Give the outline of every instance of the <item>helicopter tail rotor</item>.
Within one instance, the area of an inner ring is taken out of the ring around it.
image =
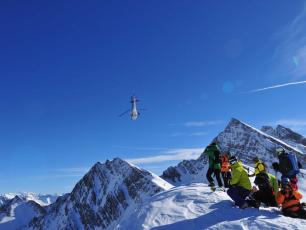
[[[131,109],[127,110],[124,112],[118,115],[120,117],[121,117],[127,113],[131,111],[129,110]]]

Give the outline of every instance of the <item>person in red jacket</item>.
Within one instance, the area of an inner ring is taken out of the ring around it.
[[[224,185],[225,188],[229,188],[229,181],[231,178],[230,168],[229,155],[227,153],[223,154],[220,158],[221,158],[221,174],[223,179]]]
[[[306,215],[305,204],[303,203],[299,203],[302,198],[302,194],[300,193],[296,190],[292,189],[290,181],[290,179],[284,177],[281,182],[282,187],[280,191],[278,192],[277,197],[276,199],[278,204],[282,205],[282,211],[285,216],[289,216],[289,217],[306,219]]]

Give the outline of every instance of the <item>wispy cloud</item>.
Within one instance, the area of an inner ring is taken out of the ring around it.
[[[306,76],[306,29],[305,31],[306,24],[306,6],[305,2],[303,7],[298,15],[280,31],[274,36],[274,42],[278,43],[278,45],[273,56],[273,60],[275,63],[275,69],[280,73],[276,75],[278,76],[283,75],[289,77],[296,80]]]
[[[61,178],[78,177],[82,177],[86,173],[89,171],[90,167],[70,167],[66,168],[49,169],[47,172],[42,172],[38,175],[34,176],[31,177],[32,180],[44,180]]]
[[[186,135],[182,132],[176,132],[169,135],[171,137],[177,137]]]
[[[208,134],[207,132],[195,132],[188,135],[192,137],[197,136],[204,136]]]
[[[190,133],[176,132],[177,133],[173,133],[168,136],[173,137],[179,137],[184,136],[184,137],[188,136],[189,137],[204,136],[208,134],[208,132],[196,132]]]
[[[49,171],[52,173],[59,173],[66,174],[64,173],[71,174],[83,174],[87,172],[91,168],[87,167],[72,167],[70,168],[63,168],[53,169]]]
[[[283,120],[278,120],[277,123],[280,124],[290,126],[306,126],[306,120],[290,119],[281,119]]]
[[[217,120],[213,121],[190,121],[183,123],[183,126],[190,127],[197,127],[210,126],[224,124],[224,121],[220,120]]]
[[[188,159],[194,159],[198,158],[201,154],[203,152],[204,148],[184,148],[182,149],[175,149],[169,150],[165,152],[162,154],[155,156],[151,156],[138,158],[126,159],[129,162],[133,164],[148,164],[162,162],[170,161],[174,161]]]
[[[77,168],[73,169],[75,168],[66,168],[61,169],[56,169],[48,171],[49,172],[43,171],[36,175],[27,175],[19,177],[15,177],[14,180],[17,181],[43,181],[47,181],[56,179],[71,178],[80,178],[89,170],[77,170]],[[7,179],[0,179],[0,182],[3,183],[8,183],[11,181]],[[89,168],[90,167],[86,168],[89,169]]]
[[[263,88],[256,89],[246,92],[249,93],[254,93],[263,91],[268,90],[276,89],[278,88],[291,86],[293,85],[306,84],[306,81],[300,81],[298,82],[290,82],[288,83],[275,85]]]
[[[168,150],[169,148],[153,147],[139,147],[123,146],[114,146],[115,148],[127,150],[133,150],[138,151],[136,150],[143,151],[157,151]]]

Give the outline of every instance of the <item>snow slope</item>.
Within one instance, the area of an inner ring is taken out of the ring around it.
[[[184,229],[193,230],[216,229],[259,229],[263,230],[278,229],[306,229],[306,220],[296,219],[290,218],[283,216],[277,208],[259,208],[261,209],[248,208],[244,210],[234,207],[232,202],[225,192],[217,191],[212,193],[206,184],[192,184],[188,186],[179,186],[158,194],[154,196],[141,207],[131,218],[123,220],[115,229],[125,230],[129,229],[138,230],[146,230],[150,229],[159,230],[173,230]]]

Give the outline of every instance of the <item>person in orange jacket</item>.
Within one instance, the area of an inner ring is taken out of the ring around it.
[[[282,187],[280,191],[278,192],[276,200],[278,204],[282,205],[282,211],[285,216],[289,216],[289,217],[306,219],[306,215],[305,204],[303,203],[299,203],[302,198],[302,194],[300,193],[296,190],[292,189],[289,178],[284,177],[281,182]]]
[[[229,155],[227,153],[223,154],[220,158],[221,158],[221,173],[224,183],[224,187],[227,188],[229,187],[229,181],[231,178],[230,168]]]

